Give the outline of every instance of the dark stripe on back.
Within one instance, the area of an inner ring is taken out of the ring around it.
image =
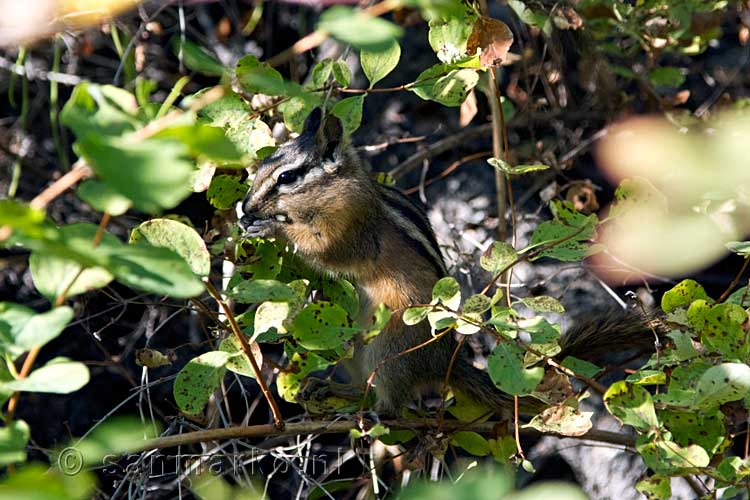
[[[448,273],[442,258],[442,253],[438,244],[431,226],[424,210],[396,188],[391,187],[379,184],[383,197],[385,203],[414,225],[432,247],[439,258],[424,248],[424,243],[412,237],[406,232],[403,233],[412,243],[420,255],[429,260],[435,268],[439,276],[444,276]]]

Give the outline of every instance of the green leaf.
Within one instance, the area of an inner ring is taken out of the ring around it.
[[[386,326],[390,322],[392,315],[392,311],[383,304],[381,303],[374,310],[371,324],[367,325],[369,330],[362,335],[363,342],[368,343],[374,339]]]
[[[623,424],[630,425],[641,431],[646,431],[659,426],[651,396],[647,390],[640,386],[629,384],[623,381],[618,381],[610,387],[604,395],[604,401],[608,411],[621,420]]]
[[[345,132],[350,135],[361,126],[363,106],[365,96],[364,94],[343,99],[335,104],[331,110],[333,115],[340,119]]]
[[[313,352],[301,353],[295,353],[290,358],[290,369],[293,365],[294,368],[284,372],[280,372],[276,379],[277,390],[283,399],[289,402],[296,402],[296,396],[300,388],[301,381],[311,373],[317,371],[324,369],[333,364]]]
[[[173,389],[173,394],[180,411],[190,415],[196,415],[200,414],[212,394],[218,387],[226,371],[226,365],[232,354],[222,351],[210,351],[191,360],[180,370],[175,381]]]
[[[518,255],[515,249],[509,243],[503,242],[493,242],[491,247],[486,250],[480,258],[480,266],[494,275],[506,267],[517,259]]]
[[[532,310],[538,312],[548,312],[563,313],[565,310],[562,304],[555,298],[548,296],[539,296],[535,297],[530,297],[522,298],[521,301]]]
[[[577,409],[566,405],[556,405],[545,409],[541,414],[537,415],[527,424],[523,427],[530,427],[538,430],[543,433],[550,432],[561,435],[570,436],[582,436],[592,428],[591,418],[594,412],[581,412]]]
[[[674,352],[678,359],[678,360],[683,361],[694,358],[700,355],[699,353],[693,344],[691,334],[675,330],[666,335],[674,341],[675,347]]]
[[[660,421],[672,434],[673,440],[681,446],[688,446],[695,443],[712,455],[722,446],[726,439],[725,435],[726,431],[723,421],[723,415],[719,412],[707,413],[675,409],[659,410],[658,415]]]
[[[16,230],[20,230],[31,237],[37,237],[42,231],[41,227],[45,220],[45,211],[32,208],[25,204],[12,200],[0,200],[0,226],[8,226]],[[0,239],[0,244],[4,243]]]
[[[154,247],[165,248],[171,250],[184,259],[196,275],[207,276],[210,271],[210,255],[204,241],[192,227],[172,219],[158,218],[144,222],[132,230],[130,243],[144,242]]]
[[[59,257],[52,252],[32,252],[29,258],[29,265],[33,281],[38,291],[52,303],[64,292],[67,298],[106,286],[115,278],[110,272],[101,267],[84,267],[76,260]],[[65,232],[68,225],[60,229]],[[108,234],[104,237],[115,238]]]
[[[747,342],[744,326],[748,318],[747,312],[740,305],[723,303],[713,306],[705,314],[701,332],[701,341],[708,348],[724,354],[725,358],[743,360],[747,358],[750,347]]]
[[[182,60],[187,67],[193,71],[212,76],[222,76],[226,70],[222,64],[212,55],[202,47],[191,41],[182,39],[176,37],[172,39],[172,48],[175,55],[179,57],[180,53],[180,49],[182,49]]]
[[[750,366],[743,363],[723,363],[709,368],[703,373],[698,381],[694,397],[694,404],[699,407],[704,408],[720,405],[731,401],[735,401],[745,398],[750,392]]]
[[[223,175],[215,175],[212,179],[206,194],[207,198],[211,205],[220,210],[233,209],[238,202],[243,199],[248,190],[248,186],[240,180],[238,176],[221,174]]]
[[[203,284],[184,259],[172,250],[146,245],[130,245],[115,249],[110,253],[108,267],[119,281],[134,288],[161,295],[166,295],[176,298],[190,298],[201,294],[204,290]]]
[[[652,70],[649,74],[649,78],[652,84],[656,86],[662,86],[676,88],[682,86],[685,81],[685,76],[680,68],[667,66],[661,66]]]
[[[47,364],[33,371],[24,379],[0,383],[4,389],[15,391],[68,394],[76,391],[88,383],[90,377],[88,369],[84,364],[64,357],[58,357],[50,360]]]
[[[323,278],[320,284],[320,290],[326,299],[335,304],[339,305],[346,311],[350,318],[355,318],[358,316],[360,304],[359,298],[354,285],[345,279]]]
[[[658,385],[666,383],[666,375],[664,372],[657,370],[650,370],[642,369],[628,376],[625,380],[627,382],[638,385]]]
[[[323,301],[319,301],[307,305],[294,319],[292,334],[302,347],[311,350],[325,350],[339,348],[351,339],[357,333],[358,329],[354,327],[345,310],[339,305]]]
[[[561,363],[562,366],[571,370],[577,374],[585,377],[592,378],[599,374],[603,369],[596,365],[587,361],[571,356],[567,356]]]
[[[747,287],[741,287],[735,291],[729,296],[725,302],[739,305],[746,308],[750,307],[750,294]]]
[[[677,475],[686,470],[692,470],[707,466],[711,459],[704,449],[697,445],[683,447],[674,442],[661,439],[650,439],[649,434],[643,434],[637,439],[636,448],[643,458],[645,465],[658,473],[672,474]]]
[[[253,280],[241,281],[236,285],[226,290],[227,296],[239,303],[248,304],[265,302],[266,301],[289,302],[296,301],[298,298],[296,294],[290,287],[285,284],[275,280],[259,280]]]
[[[235,71],[239,83],[246,92],[263,94],[271,96],[297,96],[302,93],[302,89],[297,83],[285,81],[281,74],[276,70],[266,63],[260,61],[255,57],[251,55],[246,55],[240,59],[237,63]]]
[[[465,9],[462,15],[430,20],[428,38],[430,45],[441,62],[449,64],[461,59],[466,56],[468,38],[471,34],[476,20],[476,15],[469,9]]]
[[[671,485],[669,476],[658,474],[654,474],[654,475],[646,479],[639,481],[635,486],[636,490],[645,496],[650,500],[670,500],[672,497]]]
[[[27,457],[26,449],[30,436],[30,430],[28,424],[22,420],[13,420],[4,427],[0,428],[0,465],[4,466],[13,463],[25,462]]]
[[[694,300],[703,299],[707,301],[712,301],[706,293],[703,287],[693,279],[686,279],[679,283],[669,291],[665,292],[662,297],[661,304],[662,309],[665,313],[669,313],[684,305],[691,304]]]
[[[271,241],[261,239],[245,240],[238,248],[237,253],[237,270],[241,273],[240,279],[273,279],[277,277],[282,267],[283,256],[283,252]],[[237,283],[231,283],[232,286]]]
[[[93,498],[97,492],[97,479],[93,472],[87,471],[81,471],[73,475],[63,472],[57,467],[50,468],[49,465],[35,462],[22,465],[14,474],[6,474],[0,481],[0,496],[4,499],[45,500],[82,500]],[[74,460],[71,465],[76,465]]]
[[[401,53],[401,48],[397,41],[393,40],[390,46],[384,50],[378,51],[374,51],[363,49],[360,54],[360,59],[362,68],[370,83],[371,88],[395,69],[399,61]]]
[[[287,333],[286,323],[291,311],[290,302],[272,302],[268,301],[261,304],[256,311],[254,319],[254,332],[251,341],[255,341],[259,336],[274,329],[279,334],[283,334]]]
[[[268,125],[259,118],[248,119],[252,112],[251,108],[242,97],[232,92],[209,104],[200,110],[198,116],[198,120],[213,126],[223,129],[225,137],[232,142],[239,151],[248,156],[248,163],[259,159],[259,150],[276,145],[271,130]],[[245,164],[241,162],[240,166],[244,169]]]
[[[524,365],[523,359],[525,351],[513,342],[505,341],[497,345],[488,359],[488,371],[491,378],[497,387],[508,394],[521,396],[531,394],[542,379],[544,372],[543,367],[538,367],[527,369]]]
[[[219,350],[231,354],[225,365],[227,369],[235,373],[251,378],[255,378],[255,373],[250,362],[242,349],[240,342],[235,336],[224,338],[220,343]]]
[[[712,365],[700,359],[694,359],[689,363],[678,366],[671,370],[669,385],[669,392],[682,391],[690,394],[690,400],[692,400],[697,384],[703,374]]]
[[[72,129],[79,140],[93,136],[103,135],[112,137],[122,135],[140,128],[144,123],[136,117],[137,107],[137,102],[133,95],[126,91],[117,87],[109,85],[101,85],[85,82],[76,86],[60,114],[61,122]]]
[[[28,248],[41,254],[50,254],[56,257],[72,260],[85,267],[100,267],[105,269],[126,285],[146,291],[185,299],[203,293],[203,285],[182,257],[170,250],[146,245],[125,245],[111,235],[105,234],[99,246],[95,248],[91,243],[97,231],[97,225],[83,223],[70,224],[59,229],[47,227],[43,238],[37,239],[24,238],[21,243]]]
[[[452,436],[451,443],[452,445],[460,447],[472,455],[477,456],[486,456],[490,454],[490,447],[488,441],[481,435],[475,432],[462,431],[456,433]]]
[[[491,158],[487,160],[488,163],[502,172],[511,175],[520,175],[532,172],[546,170],[550,168],[549,166],[542,164],[519,165],[513,166],[501,159],[497,158]]]
[[[79,138],[77,145],[81,154],[110,189],[132,200],[134,207],[145,212],[156,212],[174,207],[186,198],[192,192],[191,179],[194,167],[188,156],[188,149],[185,145],[169,140],[151,138],[136,142],[114,137],[88,135],[83,139]]]
[[[97,211],[106,212],[113,216],[118,216],[124,214],[132,205],[131,200],[116,191],[103,182],[93,179],[89,179],[82,182],[77,189],[77,195],[85,202]]]
[[[188,146],[190,155],[194,157],[201,156],[213,161],[223,163],[239,162],[243,159],[241,152],[225,134],[223,129],[203,123],[192,123],[188,124],[178,124],[162,129],[151,136],[155,139],[172,139]]]
[[[94,428],[92,432],[81,440],[75,440],[67,445],[66,450],[73,449],[77,452],[85,465],[92,466],[101,465],[106,458],[127,454],[143,444],[145,440],[157,437],[161,430],[161,425],[157,422],[146,424],[136,417],[132,416],[113,416]],[[65,458],[58,455],[52,461],[64,464]]]
[[[337,83],[344,87],[348,87],[351,81],[351,72],[349,67],[346,62],[341,60],[333,61],[332,69],[334,77]]]
[[[351,429],[350,434],[353,438],[358,439],[368,436],[374,438],[378,438],[390,434],[390,429],[381,423],[377,423],[369,429],[365,430],[364,432],[358,429]]]
[[[416,435],[414,431],[406,430],[398,430],[390,429],[390,432],[388,434],[380,436],[379,439],[381,441],[385,444],[389,446],[399,444],[404,444],[413,439]]]
[[[314,109],[322,104],[323,100],[319,92],[311,94],[304,94],[300,96],[293,97],[287,101],[280,104],[277,109],[282,113],[284,120],[284,124],[290,130],[299,133],[303,131],[304,122],[307,117]]]
[[[403,322],[407,325],[413,325],[417,324],[427,318],[428,313],[432,311],[432,307],[426,306],[418,306],[416,307],[412,307],[405,310],[402,316]]]
[[[440,302],[450,309],[455,310],[459,310],[461,303],[461,293],[459,283],[452,277],[444,277],[437,281],[433,287],[432,296],[434,304]]]
[[[741,256],[746,257],[750,256],[750,241],[742,241],[744,242],[736,241],[731,241],[726,243],[725,242],[725,246],[732,252]]]
[[[531,246],[538,246],[556,243],[555,245],[539,254],[536,258],[549,257],[559,260],[572,262],[581,260],[591,253],[588,240],[595,238],[595,228],[598,220],[595,214],[586,216],[574,210],[568,202],[552,202],[551,207],[556,220],[546,221],[537,226],[532,235]]]
[[[359,10],[344,6],[337,5],[327,9],[321,14],[317,28],[328,33],[342,42],[350,44],[356,48],[371,50],[385,50],[397,38],[402,35],[402,29],[398,26],[381,18],[368,15]]]
[[[14,358],[30,350],[35,346],[42,346],[58,336],[72,319],[74,315],[73,309],[67,306],[56,307],[44,313],[40,313],[21,305],[8,302],[0,302],[0,340],[2,349],[10,353]]]
[[[436,101],[446,106],[459,106],[466,98],[468,94],[476,85],[479,79],[477,71],[473,69],[453,69],[451,65],[438,64],[422,72],[414,83],[410,85],[409,89],[423,99]]]
[[[326,58],[316,63],[311,72],[311,77],[310,88],[314,89],[318,89],[323,87],[327,84],[332,72],[333,61],[329,58]]]
[[[463,305],[463,314],[481,314],[485,312],[490,309],[491,305],[491,300],[487,296],[479,294],[471,296],[467,298]]]

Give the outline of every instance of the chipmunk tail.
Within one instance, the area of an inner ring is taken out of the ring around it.
[[[564,335],[560,342],[562,350],[555,357],[559,362],[570,356],[593,362],[599,362],[608,355],[632,351],[644,353],[655,351],[657,339],[666,333],[666,329],[659,320],[636,312],[612,309],[589,315],[576,321],[574,326]],[[510,419],[514,412],[514,397],[498,389],[487,372],[474,367],[468,359],[459,356],[452,371],[451,384],[454,391]],[[519,413],[526,415],[536,415],[547,407],[543,402],[531,397],[519,397]]]
[[[616,309],[612,308],[576,318],[573,327],[568,330],[560,341],[562,351],[554,357],[561,361],[567,356],[571,356],[593,362],[600,361],[609,354],[623,353],[629,351],[654,352],[660,338],[667,333],[667,329],[658,318],[630,310]]]

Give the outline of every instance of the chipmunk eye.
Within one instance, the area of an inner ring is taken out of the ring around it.
[[[299,176],[299,169],[295,169],[293,170],[288,170],[280,174],[277,179],[277,184],[281,185],[293,183]]]

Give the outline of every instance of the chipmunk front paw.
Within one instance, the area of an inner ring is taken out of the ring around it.
[[[244,232],[244,237],[248,238],[259,237],[263,238],[273,236],[276,232],[276,221],[269,219],[257,219],[246,216],[240,219],[240,225]]]

